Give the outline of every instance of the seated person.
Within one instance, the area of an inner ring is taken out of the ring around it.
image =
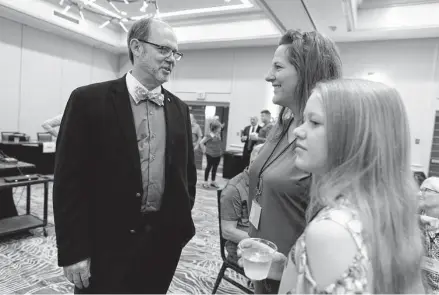
[[[424,172],[420,171],[417,171],[413,172],[413,173],[415,180],[419,187],[421,187],[421,186],[423,182],[426,178],[426,174],[425,176]]]
[[[59,128],[59,127],[61,124],[63,114],[59,114],[59,115],[45,121],[42,125],[42,126],[45,130],[47,132],[56,137],[58,136]]]
[[[249,184],[248,167],[246,167],[243,172],[237,175],[228,182],[222,191],[220,202],[221,206],[221,224],[223,236],[227,241],[225,246],[228,254],[227,259],[232,262],[237,264],[238,259],[237,252],[237,244],[242,240],[249,237],[248,233],[249,221],[249,215],[247,203],[248,202]],[[250,163],[255,159],[262,145],[255,146],[251,154]]]
[[[439,290],[439,277],[435,265],[439,264],[439,220],[436,214],[429,209],[420,211],[420,224],[423,235],[423,239],[425,250],[424,254],[430,263],[426,263],[422,268],[422,275],[424,286],[426,290],[426,294],[437,294]],[[421,184],[419,197],[422,201],[426,199],[439,199],[439,177],[429,177]]]

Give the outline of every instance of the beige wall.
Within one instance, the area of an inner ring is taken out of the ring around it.
[[[406,40],[371,42],[345,43],[338,44],[344,64],[344,76],[362,78],[371,77],[367,74],[373,72],[379,75],[378,79],[394,86],[399,90],[405,103],[410,120],[412,139],[412,164],[418,169],[422,169],[427,173],[433,132],[435,110],[439,108],[437,97],[439,97],[438,54],[439,39],[420,39],[416,40]],[[206,101],[221,102],[230,102],[228,145],[240,145],[239,131],[247,124],[250,116],[259,114],[260,110],[264,108],[276,111],[276,107],[271,103],[272,91],[270,85],[264,81],[264,76],[269,66],[275,48],[267,47],[255,48],[218,49],[186,51],[184,57],[175,69],[172,81],[165,86],[184,100],[196,100],[196,92],[207,92]],[[127,56],[121,56],[121,75],[130,69],[130,65]],[[419,145],[414,144],[416,138],[421,140]]]
[[[53,35],[0,17],[0,63],[2,71],[0,73],[0,131],[20,131],[26,133],[36,140],[36,132],[43,131],[41,127],[42,122],[62,112],[72,90],[77,87],[95,82],[103,81],[116,78],[119,73],[119,58],[114,54]]]
[[[433,132],[435,111],[439,109],[438,100],[439,95],[438,78],[438,53],[439,39],[418,39],[416,40],[382,41],[378,42],[345,43],[339,45],[344,63],[344,75],[350,77],[367,77],[368,72],[373,72],[379,75],[379,80],[393,86],[400,92],[406,107],[410,122],[412,141],[412,165],[427,172],[429,163]],[[415,144],[415,139],[420,139],[420,144]]]
[[[227,139],[228,146],[241,146],[240,131],[249,124],[250,116],[259,116],[261,109],[270,109],[273,113],[277,112],[277,107],[271,103],[272,93],[272,87],[263,79],[268,71],[275,48],[271,47],[260,47],[258,48],[245,48],[198,50],[184,51],[184,57],[175,67],[171,81],[164,86],[185,101],[196,101],[197,92],[206,92],[206,102],[226,102],[230,103],[229,121]],[[130,63],[127,56],[121,56],[121,74],[126,73],[130,68]]]
[[[66,102],[71,91],[76,87],[87,84],[116,78],[127,72],[131,66],[126,55],[118,57],[108,52],[75,42],[4,19],[0,18],[0,64],[2,68],[0,75],[0,130],[5,131],[19,130],[34,137],[43,121],[63,111]],[[433,132],[435,111],[439,109],[439,88],[438,57],[439,39],[409,40],[348,43],[339,44],[344,66],[344,72],[347,77],[367,77],[372,72],[378,75],[380,80],[396,87],[400,92],[406,105],[409,116],[412,135],[412,164],[427,172]],[[196,100],[197,92],[206,92],[206,101],[230,103],[229,130],[227,137],[228,146],[240,146],[239,131],[248,124],[250,116],[259,115],[260,110],[267,108],[276,113],[277,107],[271,103],[272,91],[271,86],[263,80],[270,64],[275,47],[259,47],[257,48],[245,48],[194,50],[186,51],[184,57],[174,70],[172,80],[164,86],[186,101]],[[420,143],[415,145],[415,139],[420,139]]]

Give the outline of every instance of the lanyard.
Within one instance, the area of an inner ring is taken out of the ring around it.
[[[270,166],[281,156],[296,142],[297,138],[296,138],[290,143],[272,160],[271,159],[279,145],[280,144],[287,133],[291,125],[294,120],[294,117],[289,123],[287,129],[282,133],[281,137],[268,157],[261,168],[261,169],[258,175],[258,180],[256,194],[256,201],[258,201],[259,196],[263,195],[262,194],[262,176],[266,169]]]

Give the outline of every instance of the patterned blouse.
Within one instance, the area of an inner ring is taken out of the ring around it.
[[[364,244],[362,233],[362,224],[359,218],[358,213],[345,199],[341,199],[335,207],[324,207],[310,223],[325,220],[330,220],[344,227],[352,236],[356,244],[358,250],[351,264],[345,272],[341,275],[339,279],[323,289],[319,289],[311,273],[308,262],[305,239],[306,230],[299,238],[289,254],[287,263],[283,278],[292,283],[289,284],[294,284],[290,274],[294,273],[297,278],[294,285],[289,288],[282,281],[280,291],[289,294],[361,294],[369,293],[368,286],[368,272],[370,268],[370,263],[365,243]]]
[[[439,221],[438,219],[423,215],[420,216],[422,234],[423,232],[423,239],[425,250],[425,255],[424,260],[428,259],[428,260],[437,262],[439,259]],[[422,268],[422,276],[424,285],[427,294],[439,294],[439,274],[433,269],[428,266],[431,264],[424,262]]]

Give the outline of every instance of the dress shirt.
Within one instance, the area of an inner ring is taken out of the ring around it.
[[[141,165],[143,186],[143,191],[141,211],[146,212],[158,211],[160,207],[165,185],[165,170],[166,124],[164,110],[164,106],[159,106],[153,102],[148,100],[140,101],[140,98],[136,96],[136,87],[146,88],[129,72],[126,76],[126,81],[129,94],[133,114]],[[161,93],[161,85],[150,92]]]

